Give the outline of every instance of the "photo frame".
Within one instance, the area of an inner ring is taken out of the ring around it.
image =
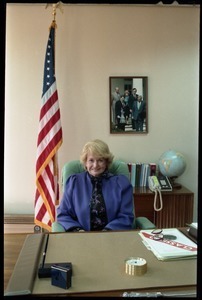
[[[109,108],[110,116],[110,134],[148,134],[148,76],[110,76],[109,79],[109,102],[110,110]]]

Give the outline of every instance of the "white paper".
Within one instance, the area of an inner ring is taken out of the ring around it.
[[[152,230],[141,230],[140,233],[139,233],[143,240],[144,244],[146,243],[148,249],[149,248],[159,260],[181,259],[194,258],[196,258],[197,254],[197,244],[196,244],[177,229],[175,228],[165,228],[167,229],[163,229],[162,233],[165,234],[173,235],[177,237],[175,240],[165,240],[167,239],[159,240],[153,240],[154,234],[152,234]]]

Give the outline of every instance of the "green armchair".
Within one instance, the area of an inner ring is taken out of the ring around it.
[[[64,187],[66,182],[70,175],[82,172],[84,171],[84,167],[83,166],[80,162],[79,160],[74,160],[69,162],[68,162],[63,166],[62,171],[62,189],[64,192]],[[129,178],[130,175],[129,172],[127,163],[124,162],[119,160],[114,160],[109,169],[110,172],[116,175],[121,174],[122,174]],[[154,229],[156,226],[150,220],[143,216],[141,217],[136,217],[134,221],[133,228],[134,229]],[[65,232],[64,228],[57,222],[53,222],[52,225],[52,232]]]

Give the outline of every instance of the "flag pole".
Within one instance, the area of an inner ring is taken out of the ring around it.
[[[53,18],[50,28],[51,30],[51,26],[52,27],[56,29],[57,28],[56,19],[56,10],[59,9],[60,9],[61,13],[63,13],[62,4],[62,3],[60,0],[59,2],[52,4],[52,12]],[[59,176],[58,171],[58,160],[57,153],[56,153],[53,158],[54,168],[54,174],[55,176]],[[54,56],[53,66],[54,64],[54,70],[55,68],[55,58]],[[56,202],[57,206],[59,203],[59,199],[57,199]],[[51,5],[47,3],[45,8],[47,9],[47,7]],[[54,53],[56,53],[55,50],[55,42],[54,45]],[[55,33],[54,31],[54,35],[56,35]],[[55,38],[54,39],[55,41]]]
[[[61,13],[63,13],[62,4],[62,2],[60,1],[54,4],[52,4],[52,11],[53,18],[52,22],[50,26],[50,30],[51,28],[51,27],[56,29],[57,28],[56,19],[56,10],[59,9],[60,9]],[[51,4],[47,3],[45,7],[46,10]],[[54,62],[54,68],[55,66],[55,60]],[[55,49],[54,50],[55,52]]]
[[[51,26],[52,27],[57,28],[56,19],[55,21],[56,17],[56,10],[58,5],[57,4],[53,4],[52,6],[52,10],[53,20]]]
[[[53,19],[50,28],[45,57],[44,68],[42,98],[39,121],[39,127],[37,143],[36,174],[36,187],[34,207],[35,209],[35,214],[34,221],[37,226],[35,226],[35,230],[46,230],[51,231],[52,224],[56,219],[56,207],[59,203],[59,188],[58,177],[57,153],[62,143],[62,130],[59,105],[55,72],[55,36],[56,22],[55,20],[57,7],[61,9],[60,2],[52,6]]]
[[[56,10],[59,9],[60,9],[61,13],[63,13],[62,4],[62,2],[60,1],[54,4],[52,4],[52,10],[53,19],[52,23],[53,23],[57,22],[55,21],[56,15]],[[45,7],[46,10],[51,4],[47,3]]]

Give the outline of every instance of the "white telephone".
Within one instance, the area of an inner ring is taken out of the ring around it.
[[[154,191],[158,189],[161,189],[159,182],[156,176],[149,176],[148,181],[149,179],[149,187],[151,191]]]
[[[149,189],[155,193],[154,200],[154,209],[155,211],[159,211],[162,210],[163,206],[162,196],[161,191],[161,186],[156,176],[150,176],[148,177]],[[160,205],[158,209],[156,205],[157,200],[157,196],[159,193]]]

